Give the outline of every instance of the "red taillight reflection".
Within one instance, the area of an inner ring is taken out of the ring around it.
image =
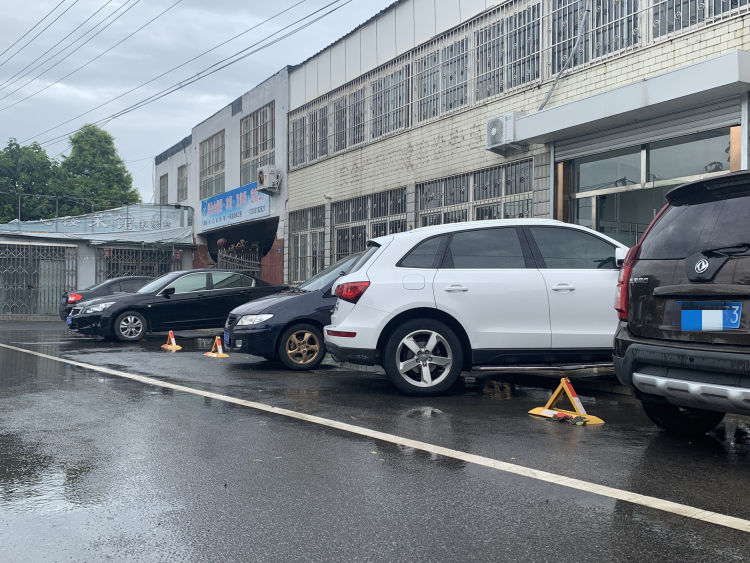
[[[327,335],[331,336],[340,337],[346,337],[351,338],[356,337],[357,332],[347,331],[327,330]]]
[[[362,282],[354,282],[344,283],[338,286],[335,291],[335,295],[343,300],[353,303],[357,303],[370,284],[369,280]]]
[[[81,300],[82,296],[76,293],[72,293],[68,295],[67,303],[73,303]]]

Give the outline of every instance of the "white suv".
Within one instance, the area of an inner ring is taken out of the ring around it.
[[[458,223],[427,227],[370,240],[358,270],[339,279],[334,289],[338,299],[330,325],[325,328],[326,346],[336,360],[368,365],[382,364],[392,384],[408,394],[427,395],[445,391],[456,382],[461,371],[477,366],[611,362],[613,337],[618,322],[613,304],[618,275],[618,265],[628,248],[601,233],[581,226],[543,219],[516,219]]]

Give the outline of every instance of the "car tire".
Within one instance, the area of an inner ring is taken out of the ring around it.
[[[112,331],[114,335],[118,340],[128,342],[137,341],[144,337],[147,331],[147,321],[143,315],[134,311],[127,311],[117,316],[113,324]]]
[[[645,413],[659,427],[670,432],[686,435],[704,434],[717,426],[724,419],[725,413],[697,408],[682,407],[668,403],[644,398],[642,402]]]
[[[410,320],[396,328],[387,339],[383,353],[383,366],[390,381],[393,385],[406,394],[423,396],[434,395],[448,390],[455,384],[462,370],[463,362],[463,350],[460,340],[452,329],[443,323],[429,318]]]
[[[326,354],[326,349],[321,329],[311,324],[301,323],[290,326],[284,331],[279,339],[278,352],[279,361],[288,369],[299,371],[315,369],[320,365]]]

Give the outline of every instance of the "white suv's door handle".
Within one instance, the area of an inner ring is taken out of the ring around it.
[[[444,289],[445,291],[450,293],[461,292],[467,292],[468,290],[469,289],[463,286],[454,284],[454,285],[449,286]]]
[[[556,285],[551,288],[554,291],[574,291],[575,287],[565,283],[561,283]]]

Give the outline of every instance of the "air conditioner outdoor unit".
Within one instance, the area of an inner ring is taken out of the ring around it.
[[[487,124],[486,145],[486,149],[503,155],[512,152],[517,152],[525,149],[525,144],[517,142],[515,132],[517,119],[524,114],[522,112],[512,111],[488,120]]]
[[[275,195],[280,193],[281,175],[273,165],[266,165],[258,168],[257,177],[258,190],[269,195]]]

